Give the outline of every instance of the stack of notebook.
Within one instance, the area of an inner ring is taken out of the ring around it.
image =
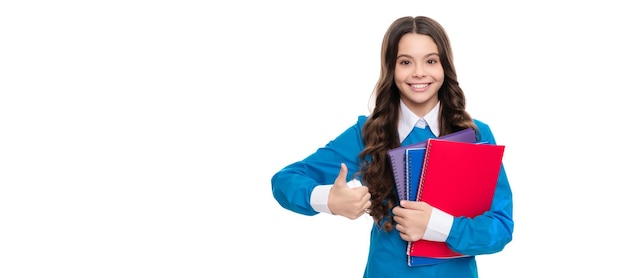
[[[422,142],[393,149],[388,152],[392,165],[398,195],[401,200],[423,201],[441,210],[454,216],[474,217],[489,210],[499,175],[504,150],[504,146],[477,142],[475,131],[469,128],[457,132]],[[445,242],[438,242],[423,240],[409,242],[407,246],[408,266],[424,265],[435,263],[441,260],[466,256],[450,249]]]

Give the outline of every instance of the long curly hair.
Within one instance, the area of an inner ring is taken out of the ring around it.
[[[398,45],[402,36],[408,33],[427,35],[433,39],[437,46],[445,76],[443,84],[438,93],[440,104],[440,119],[439,124],[440,136],[467,128],[477,129],[469,113],[465,111],[466,102],[464,94],[458,83],[450,42],[447,34],[443,27],[436,21],[427,17],[420,16],[416,17],[404,17],[397,19],[390,25],[383,38],[381,50],[381,64],[380,75],[373,92],[374,102],[373,110],[363,127],[362,133],[365,147],[359,155],[362,163],[360,170],[364,184],[368,186],[371,196],[372,205],[370,209],[370,214],[378,225],[387,231],[391,231],[395,224],[391,216],[391,210],[399,201],[395,192],[394,180],[391,166],[387,151],[401,145],[398,135],[398,128],[400,105],[400,93],[394,81],[394,73],[398,51]]]

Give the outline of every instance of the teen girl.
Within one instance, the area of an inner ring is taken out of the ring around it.
[[[280,205],[289,210],[306,215],[328,213],[354,219],[366,213],[375,220],[371,230],[369,254],[363,277],[478,277],[475,255],[496,253],[502,250],[512,239],[514,223],[512,215],[512,194],[503,165],[500,174],[490,210],[474,218],[452,216],[424,202],[398,201],[387,150],[452,133],[467,128],[475,129],[478,139],[495,145],[494,136],[488,125],[471,117],[465,109],[465,95],[458,83],[449,40],[444,28],[430,17],[400,17],[390,25],[382,40],[380,77],[375,88],[375,105],[370,116],[359,116],[356,123],[311,155],[278,171],[271,180],[273,195]],[[450,248],[468,256],[454,259],[425,260],[422,266],[407,266],[407,241],[427,240],[446,242]]]

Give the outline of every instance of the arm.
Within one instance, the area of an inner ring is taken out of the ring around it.
[[[356,124],[349,128],[336,138],[328,143],[325,147],[321,148],[301,161],[290,164],[276,173],[271,180],[273,196],[283,208],[305,215],[314,215],[320,212],[311,205],[311,198],[314,190],[319,186],[327,186],[335,184],[340,173],[341,164],[344,163],[347,171],[345,174],[346,179],[351,180],[355,175],[359,169],[359,161],[358,154],[363,149],[363,145],[361,137],[361,128],[367,117],[361,116]],[[326,188],[330,199],[330,195],[340,192],[334,192],[333,188]],[[365,189],[352,188],[363,191]]]

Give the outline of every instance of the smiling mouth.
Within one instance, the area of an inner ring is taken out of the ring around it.
[[[411,87],[417,89],[422,89],[428,86],[430,84],[410,84]]]

